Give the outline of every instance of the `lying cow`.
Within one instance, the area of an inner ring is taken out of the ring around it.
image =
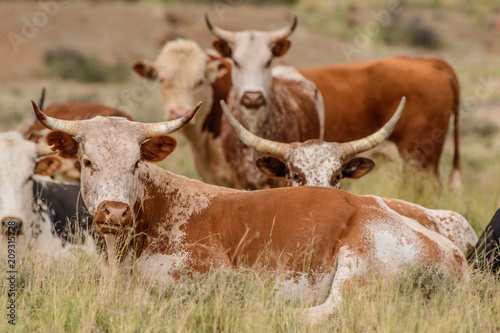
[[[45,116],[33,102],[34,110],[39,120],[54,131],[48,134],[47,141],[63,156],[76,156],[83,166],[81,184],[83,198],[105,243],[109,260],[128,273],[133,265],[137,274],[149,280],[175,280],[185,273],[204,273],[215,268],[235,268],[240,266],[263,267],[286,272],[291,279],[306,277],[310,284],[302,284],[298,294],[306,292],[313,296],[317,305],[305,311],[310,320],[320,320],[332,313],[341,301],[341,289],[354,277],[374,273],[385,276],[404,271],[409,266],[423,266],[441,271],[458,280],[468,280],[467,262],[458,248],[446,238],[423,227],[414,220],[397,214],[379,197],[354,195],[339,190],[314,187],[281,188],[248,192],[206,184],[170,173],[152,163],[163,159],[175,149],[176,140],[167,134],[176,131],[193,116],[196,110],[176,120],[162,123],[144,124],[113,117],[105,118],[101,117],[80,121],[65,121]]]
[[[56,172],[60,164],[60,159],[53,156],[39,157],[35,143],[24,139],[21,134],[15,131],[0,133],[0,219],[2,235],[0,239],[0,246],[2,253],[2,260],[6,259],[10,249],[15,251],[15,260],[21,260],[29,248],[43,256],[55,258],[63,255],[76,244],[81,244],[85,242],[87,251],[95,252],[93,238],[86,237],[85,232],[90,226],[92,221],[79,194],[79,186],[56,182],[47,177],[39,177],[34,173],[50,175]]]
[[[366,136],[380,128],[390,117],[389,111],[396,106],[395,102],[402,96],[406,96],[408,101],[405,113],[388,139],[397,146],[400,156],[405,160],[414,162],[417,167],[431,170],[439,177],[439,162],[452,113],[454,117],[454,155],[452,176],[453,184],[461,184],[461,175],[459,145],[459,112],[460,96],[459,85],[455,72],[446,62],[436,59],[426,59],[403,57],[393,57],[373,61],[361,62],[315,68],[296,68],[300,73],[314,84],[324,97],[324,140],[331,142],[345,142],[355,140]],[[290,27],[275,31],[265,32],[250,30],[234,32],[213,26],[206,15],[207,26],[217,39],[212,45],[222,56],[232,59],[234,66],[232,73],[232,83],[238,90],[239,103],[243,109],[249,109],[239,119],[251,132],[267,139],[271,139],[247,125],[264,117],[261,111],[269,100],[269,88],[271,84],[271,66],[273,59],[286,53],[291,44],[288,37],[294,30],[297,22],[296,17]],[[245,96],[252,96],[252,103],[247,103]]]
[[[470,264],[481,268],[490,270],[495,273],[500,270],[500,208],[492,218],[490,222],[486,227],[479,239],[473,251],[470,252],[468,256],[468,260]]]
[[[359,178],[370,172],[374,168],[374,163],[371,159],[353,156],[373,147],[389,137],[402,114],[405,98],[403,98],[398,109],[389,121],[377,132],[363,139],[345,143],[327,142],[319,140],[309,140],[305,142],[285,143],[271,141],[258,137],[247,130],[237,121],[222,101],[221,104],[224,112],[239,139],[245,144],[264,154],[256,162],[258,169],[272,177],[278,177],[286,179],[287,186],[316,186],[334,188],[339,188],[341,178]],[[439,233],[449,239],[466,255],[477,243],[477,237],[473,229],[465,218],[456,212],[445,210],[431,210],[415,204],[391,198],[381,198],[389,207],[399,214],[413,219],[429,229]]]
[[[196,101],[203,100],[201,113],[196,116],[193,124],[189,124],[181,131],[191,143],[197,169],[204,180],[211,183],[239,188],[256,189],[268,186],[283,186],[282,182],[270,178],[259,172],[251,162],[254,158],[254,151],[240,144],[225,121],[221,121],[221,114],[219,100],[229,100],[229,105],[234,105],[236,115],[247,111],[243,108],[239,108],[236,99],[237,90],[231,87],[230,75],[232,70],[226,59],[222,60],[202,51],[195,42],[183,40],[166,43],[155,62],[142,61],[134,63],[134,70],[143,77],[160,80],[164,106],[168,118],[177,117],[191,109]],[[292,66],[278,66],[273,69],[271,77],[272,85],[269,90],[269,102],[260,112],[263,118],[248,125],[255,126],[256,133],[270,139],[287,142],[304,140],[321,137],[323,110],[321,95],[313,84],[300,75]]]

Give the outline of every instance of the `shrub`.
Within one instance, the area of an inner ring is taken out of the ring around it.
[[[46,75],[52,77],[56,77],[64,79],[90,83],[97,82],[123,82],[127,80],[130,72],[128,67],[125,63],[120,63],[116,65],[109,65],[103,62],[99,59],[95,57],[85,55],[75,50],[63,48],[48,51],[45,55],[44,62],[46,66]]]

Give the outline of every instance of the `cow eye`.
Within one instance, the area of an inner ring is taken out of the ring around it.
[[[87,167],[92,167],[92,164],[90,160],[86,159],[83,161],[84,166]]]
[[[297,174],[296,173],[293,177],[293,180],[298,183],[301,184],[305,183],[304,182],[304,181],[303,177]]]
[[[134,167],[134,169],[137,169],[139,167],[140,161],[139,159],[135,164]]]
[[[240,68],[240,64],[235,60],[233,58],[234,65],[238,68]]]
[[[195,88],[200,86],[204,83],[204,79],[199,79],[201,80],[198,80],[194,86]]]
[[[269,59],[265,66],[265,68],[269,68],[271,64],[271,60],[273,59]]]

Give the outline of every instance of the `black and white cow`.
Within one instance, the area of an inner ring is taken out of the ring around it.
[[[60,257],[77,244],[85,244],[86,251],[95,252],[95,246],[92,237],[85,237],[93,221],[87,212],[84,204],[80,197],[80,185],[73,185],[56,182],[48,177],[60,168],[60,160],[51,156],[39,157],[35,143],[24,139],[21,134],[15,131],[0,133],[0,220],[2,235],[0,239],[0,246],[3,255],[1,259],[7,259],[7,253],[15,253],[16,260],[21,260],[25,255],[27,250],[31,250],[41,255],[52,258]],[[40,173],[48,176],[35,175]]]

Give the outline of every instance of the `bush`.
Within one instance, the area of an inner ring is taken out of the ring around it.
[[[127,65],[122,63],[115,65],[110,65],[106,64],[96,57],[88,56],[82,54],[75,50],[63,48],[48,51],[45,55],[44,62],[46,66],[46,75],[52,77],[56,77],[68,80],[72,80],[89,83],[98,82],[122,82],[127,81],[130,71]]]
[[[412,19],[408,22],[400,18],[399,18],[382,30],[381,39],[388,44],[406,44],[415,47],[420,47],[428,49],[439,49],[442,45],[442,38],[434,27],[426,25],[422,22],[421,18],[417,16]]]

